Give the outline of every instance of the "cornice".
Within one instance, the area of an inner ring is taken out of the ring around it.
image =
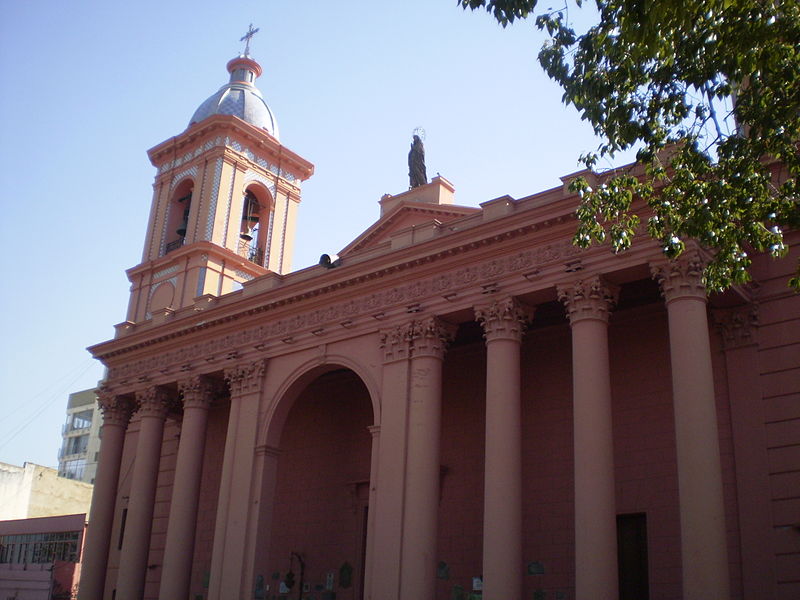
[[[510,273],[534,270],[544,265],[576,256],[582,252],[567,240],[449,271],[406,284],[392,287],[338,305],[334,304],[293,317],[276,321],[270,326],[271,335],[277,337],[284,336],[299,328],[301,323],[310,328],[329,322],[371,313],[398,303],[418,301],[427,295],[442,294]],[[388,275],[396,274],[450,256],[454,256],[507,238],[501,237],[446,250],[350,278],[336,281],[299,293],[291,294],[267,303],[262,300],[253,306],[215,318],[213,312],[233,309],[233,306],[208,309],[201,323],[180,327],[180,320],[172,321],[178,328],[168,333],[153,337],[153,330],[138,332],[88,348],[96,357],[106,359],[245,317],[259,314],[294,304],[326,294],[377,280]],[[268,333],[258,336],[262,338],[271,337]]]
[[[131,377],[158,365],[179,366],[204,353],[222,354],[247,346],[264,349],[271,342],[297,339],[297,335],[351,322],[357,317],[379,315],[399,306],[398,312],[411,312],[415,306],[427,299],[459,296],[464,290],[480,290],[482,286],[513,277],[545,285],[540,278],[542,273],[560,274],[561,280],[565,271],[601,264],[613,260],[616,265],[646,264],[653,251],[647,244],[621,256],[612,256],[604,246],[583,250],[573,246],[564,229],[574,218],[569,209],[572,203],[563,202],[560,208],[547,204],[543,218],[536,219],[536,207],[451,232],[419,244],[360,260],[355,255],[338,269],[327,271],[314,267],[284,276],[269,274],[246,283],[244,290],[213,299],[204,310],[181,309],[165,322],[154,326],[148,321],[137,331],[137,324],[129,324],[130,333],[88,349],[121,376]],[[179,339],[197,334],[205,331],[205,341],[192,343],[170,352],[162,346],[176,346]],[[415,280],[407,284],[397,281],[410,269],[415,269]],[[294,305],[309,302],[308,308],[291,315],[286,314]],[[160,346],[157,357],[140,357],[149,347]],[[356,297],[350,290],[366,284],[370,287]],[[274,314],[268,323],[253,317],[269,312]],[[227,331],[236,320],[243,323],[241,331]],[[535,232],[543,233],[532,244],[525,238]],[[221,333],[210,340],[206,337],[213,328]],[[124,355],[131,355],[131,362],[124,364]]]
[[[221,146],[225,138],[215,139],[223,135],[234,135],[237,139],[245,141],[254,148],[233,149],[244,158],[249,159],[248,152],[255,155],[267,153],[272,160],[278,160],[279,176],[283,178],[284,172],[292,174],[292,178],[307,179],[314,173],[314,165],[282,144],[265,131],[230,115],[214,115],[159,144],[148,150],[148,155],[153,165],[162,173],[186,164],[212,147]],[[200,141],[205,141],[204,145],[193,152],[186,153],[186,149]],[[251,161],[255,165],[259,164],[259,160]],[[220,132],[214,137],[214,132]]]
[[[188,256],[196,256],[198,253],[213,256],[221,261],[225,261],[227,265],[234,266],[238,269],[242,270],[255,277],[268,274],[268,270],[226,248],[205,240],[201,240],[183,246],[158,258],[140,264],[125,270],[129,280],[133,281],[133,277],[143,273],[158,270],[162,270],[172,264],[182,262]]]

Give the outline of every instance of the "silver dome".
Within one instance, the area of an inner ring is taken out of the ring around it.
[[[230,74],[230,81],[200,105],[190,120],[190,126],[216,114],[233,115],[253,125],[264,129],[275,138],[279,139],[279,132],[277,122],[274,115],[265,101],[260,91],[254,86],[255,79],[261,75],[262,70],[259,64],[249,56],[243,55],[233,59],[228,63],[227,68]]]

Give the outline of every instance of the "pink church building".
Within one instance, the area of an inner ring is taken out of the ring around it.
[[[662,600],[795,599],[800,597],[800,298],[786,287],[800,250],[800,234],[787,235],[792,250],[785,260],[755,257],[752,283],[710,296],[702,284],[704,250],[690,247],[677,261],[666,261],[656,243],[642,235],[626,253],[614,255],[604,246],[581,250],[572,245],[578,199],[565,185],[517,199],[505,195],[470,208],[456,204],[454,186],[444,177],[381,199],[376,222],[339,253],[340,261],[291,272],[292,243],[303,181],[313,175],[313,165],[282,143],[274,116],[254,83],[262,67],[246,53],[228,62],[230,81],[198,108],[186,130],[148,151],[157,172],[141,264],[127,270],[132,286],[127,316],[112,339],[89,349],[109,370],[98,396],[105,422],[80,584],[80,600],[335,600]]]

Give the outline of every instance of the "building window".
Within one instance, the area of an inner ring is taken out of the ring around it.
[[[71,429],[76,430],[90,428],[92,423],[93,415],[93,410],[86,410],[72,414],[72,418]]]
[[[39,563],[48,563],[57,561],[79,562],[79,557],[80,548],[79,543],[81,534],[80,530],[67,532],[28,534],[6,535],[0,536],[0,563],[30,564]]]
[[[81,458],[79,459],[67,460],[62,463],[59,475],[66,478],[79,480],[83,477],[86,465],[86,458]]]
[[[67,437],[66,446],[66,454],[70,455],[73,454],[81,454],[86,453],[88,447],[89,435],[84,435],[68,438]]]

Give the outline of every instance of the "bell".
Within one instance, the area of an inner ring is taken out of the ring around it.
[[[259,221],[258,211],[260,206],[256,198],[247,192],[244,199],[244,204],[240,232],[240,239],[250,242],[253,238],[253,231]]]

